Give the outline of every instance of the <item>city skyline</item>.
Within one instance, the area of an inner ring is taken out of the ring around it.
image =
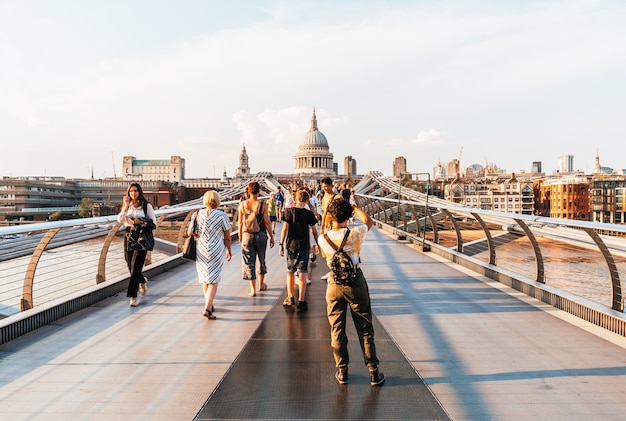
[[[324,133],[341,174],[344,156],[353,156],[359,174],[374,170],[391,175],[394,158],[404,155],[409,172],[431,172],[434,165],[461,158],[461,166],[495,164],[509,172],[529,171],[533,161],[541,161],[544,174],[558,170],[560,155],[574,155],[574,170],[592,173],[597,150],[603,167],[626,168],[622,155],[626,124],[620,113],[626,104],[626,85],[621,81],[626,65],[625,3],[614,1],[389,1],[244,1],[230,4],[216,1],[185,0],[178,2],[113,1],[98,3],[3,0],[0,4],[0,121],[0,176],[61,176],[73,178],[120,176],[123,155],[162,160],[177,155],[186,158],[187,178],[233,176],[242,144],[247,148],[251,172],[293,173],[298,146],[309,128],[311,111],[315,107],[320,132]]]

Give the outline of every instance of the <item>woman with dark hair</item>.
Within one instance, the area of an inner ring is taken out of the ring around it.
[[[349,362],[348,347],[348,338],[346,332],[346,325],[347,313],[351,313],[365,362],[370,372],[370,384],[375,387],[384,383],[385,376],[378,368],[379,361],[377,357],[374,337],[373,316],[367,282],[359,265],[360,259],[360,250],[366,234],[373,225],[373,220],[364,212],[341,197],[328,204],[327,213],[331,221],[331,229],[319,236],[318,244],[327,260],[327,264],[331,268],[335,248],[329,243],[332,242],[339,249],[343,243],[342,250],[346,252],[356,269],[356,278],[349,283],[343,283],[336,279],[332,271],[327,283],[326,299],[327,303],[327,314],[331,329],[331,345],[337,369],[335,376],[337,381],[341,384],[346,384],[348,380],[348,366]],[[365,223],[349,228],[348,223],[353,214]]]
[[[242,262],[243,260],[242,275],[243,279],[249,280],[250,286],[249,297],[255,297],[257,289],[256,282],[257,274],[259,281],[258,290],[261,291],[266,290],[267,286],[264,282],[264,277],[267,272],[265,258],[268,236],[270,237],[270,247],[274,248],[274,238],[269,219],[268,210],[268,206],[258,199],[260,188],[259,182],[251,181],[247,187],[248,198],[240,202],[238,213],[238,236],[241,246]],[[258,269],[256,266],[258,260]]]
[[[133,226],[145,223],[139,218],[144,218],[150,220],[152,225],[155,226],[156,219],[153,207],[145,198],[141,186],[135,182],[131,182],[128,188],[123,200],[121,211],[117,219],[126,226],[127,234],[124,238],[124,253],[128,268],[131,275],[127,291],[127,295],[130,299],[130,306],[136,307],[140,302],[137,296],[139,290],[144,296],[147,292],[147,283],[148,279],[142,275],[142,271],[147,255],[148,250],[128,250],[128,236]]]

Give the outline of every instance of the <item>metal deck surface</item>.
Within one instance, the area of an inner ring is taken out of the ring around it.
[[[310,285],[307,291],[308,312],[302,312],[282,305],[282,296],[272,308],[233,364],[229,371],[197,416],[195,420],[238,419],[278,419],[365,420],[369,419],[388,420],[449,420],[448,416],[419,376],[375,318],[375,335],[377,351],[386,380],[382,386],[372,387],[352,321],[348,315],[349,351],[350,355],[349,382],[345,385],[338,384],[334,377],[336,371],[330,344],[330,332],[324,296],[326,284],[317,280]]]

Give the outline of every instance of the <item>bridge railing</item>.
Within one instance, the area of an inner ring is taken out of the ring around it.
[[[129,275],[123,252],[123,226],[117,222],[117,215],[0,227],[0,319],[31,309],[117,278]],[[192,213],[203,206],[201,197],[187,202],[155,210],[157,221],[155,233],[155,250],[149,253],[145,267],[169,263],[171,257],[180,253]],[[267,199],[267,194],[282,185],[268,172],[260,172],[220,192],[221,207],[229,216],[232,222],[236,223],[239,200],[249,181],[258,181],[261,187],[261,199]]]
[[[102,217],[87,218],[5,227],[0,227],[0,319],[50,302],[117,278],[129,276],[123,252],[123,226],[117,222],[117,215]],[[203,207],[198,199],[194,203],[155,210],[157,225],[155,232],[155,249],[148,255],[146,266],[158,266],[180,252],[185,238],[190,218],[194,211]],[[236,219],[238,200],[222,202],[221,207],[232,219]]]
[[[102,217],[0,227],[0,344],[4,343],[118,293],[126,289],[129,276],[123,252],[123,230],[115,215]],[[176,266],[182,262],[181,252],[192,213],[204,207],[200,198],[185,203],[156,209],[155,249],[149,253],[143,273],[152,276]],[[261,199],[267,199],[267,195],[281,185],[269,172],[261,172],[241,181],[236,185],[220,191],[221,207],[229,216],[233,226],[237,225],[237,206],[249,181],[258,181],[261,187]],[[233,229],[231,235],[236,236],[237,230]]]
[[[355,188],[355,200],[382,227],[396,235],[398,239],[406,239],[427,251],[431,250],[451,260],[465,265],[538,298],[555,295],[560,298],[577,295],[573,300],[579,303],[591,303],[584,309],[569,311],[579,316],[597,303],[609,312],[614,311],[623,316],[624,306],[620,275],[626,273],[626,226],[622,225],[569,220],[487,210],[455,204],[421,192],[400,185],[398,178],[386,177],[379,173],[368,173]],[[566,307],[572,304],[555,304],[556,298],[542,299],[559,307]]]

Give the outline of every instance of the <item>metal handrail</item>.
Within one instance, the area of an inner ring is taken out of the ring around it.
[[[106,282],[107,278],[112,278],[128,273],[123,257],[121,234],[123,226],[117,222],[117,215],[28,224],[16,226],[0,227],[0,238],[18,236],[20,237],[0,241],[0,318],[30,309],[66,294],[97,284]],[[195,204],[156,209],[155,214],[160,222],[171,216],[179,216],[182,221],[191,212],[204,207],[199,200]],[[161,261],[173,253],[178,253],[185,235],[178,235],[175,246],[168,247],[174,251],[166,253],[156,250],[150,253],[146,263]],[[228,209],[238,204],[238,200],[231,200],[222,203],[222,208]],[[184,224],[178,229],[182,232],[188,228]],[[165,242],[157,238],[157,247]],[[61,260],[55,259],[55,255],[64,256]],[[91,245],[80,245],[89,240]],[[72,234],[63,235],[65,231]]]
[[[569,220],[486,210],[457,204],[399,185],[397,178],[386,177],[376,172],[369,172],[355,187],[355,199],[367,213],[386,224],[404,206],[411,206],[411,226],[417,227],[415,233],[406,232],[407,237],[415,239],[422,244],[440,244],[442,231],[438,225],[447,220],[456,235],[454,250],[459,253],[465,253],[463,238],[463,221],[476,221],[476,226],[485,232],[485,240],[489,249],[487,264],[494,266],[498,264],[496,240],[489,231],[495,226],[526,235],[531,243],[537,268],[535,282],[546,283],[545,257],[541,250],[540,238],[548,238],[599,251],[607,264],[612,287],[612,309],[624,312],[619,272],[614,256],[626,254],[626,240],[621,237],[608,236],[601,232],[626,233],[625,225]],[[0,274],[0,317],[7,314],[4,299],[16,303],[8,306],[27,309],[58,296],[59,289],[72,291],[82,286],[66,286],[51,274],[47,279],[44,272],[53,272],[64,264],[64,260],[53,261],[47,254],[53,254],[51,247],[56,247],[59,255],[88,230],[91,236],[98,236],[96,227],[102,227],[98,238],[93,240],[92,250],[88,253],[72,251],[72,268],[63,268],[67,272],[76,272],[76,279],[81,279],[82,285],[92,285],[106,282],[108,278],[127,272],[121,251],[120,226],[117,222],[117,215],[108,216],[0,227],[0,237],[16,235],[31,239],[30,250],[21,242],[19,248],[19,255],[29,254],[25,258],[12,254],[5,259],[9,264],[2,261],[2,241],[0,241],[0,264],[4,265]],[[203,207],[200,198],[193,201],[155,210],[158,221],[174,216],[182,222],[174,244],[170,245],[169,255],[180,251],[187,227],[189,213]],[[268,173],[262,173],[252,178],[265,186],[265,191],[272,191],[281,184]],[[245,188],[245,183],[219,193],[225,198],[238,196]],[[237,214],[233,209],[239,200],[227,200],[221,204],[235,219]],[[152,257],[153,263],[168,256],[156,250]],[[37,257],[35,241],[48,243]],[[78,232],[62,237],[68,228],[73,228]],[[395,231],[400,228],[396,217]],[[78,258],[74,254],[88,254]],[[14,287],[17,278],[20,287]],[[53,236],[52,229],[59,233]],[[25,269],[31,263],[31,269]]]
[[[595,250],[600,252],[608,268],[612,291],[611,308],[623,312],[624,308],[619,272],[614,256],[626,256],[626,239],[622,236],[612,236],[601,233],[610,232],[621,235],[626,234],[626,226],[622,225],[584,221],[570,220],[505,212],[500,212],[460,205],[401,186],[396,177],[386,177],[379,173],[374,172],[367,174],[355,188],[355,194],[359,200],[366,204],[366,210],[372,210],[368,213],[384,216],[384,222],[388,223],[388,214],[399,215],[401,206],[415,206],[424,208],[421,219],[425,227],[428,219],[433,235],[433,243],[438,243],[438,230],[431,216],[440,213],[445,216],[456,233],[456,252],[464,253],[462,234],[457,219],[476,221],[478,226],[484,233],[489,252],[488,264],[496,266],[496,247],[490,231],[495,226],[527,236],[532,246],[537,268],[536,282],[545,283],[545,264],[538,238],[548,238],[561,242]],[[417,228],[414,237],[424,243],[426,239],[426,228],[421,236]],[[402,231],[399,226],[400,222],[396,217],[394,232]],[[409,221],[419,228],[419,220]],[[403,232],[404,235],[411,235],[411,232]]]
[[[123,227],[117,220],[117,215],[105,216],[0,227],[0,275],[0,319],[16,312],[31,309],[38,305],[59,297],[59,291],[75,291],[92,285],[105,283],[108,277],[119,276],[127,271],[123,256],[120,235]],[[201,197],[185,203],[163,207],[156,209],[157,227],[168,218],[175,217],[182,220],[174,247],[170,247],[172,253],[179,253],[185,238],[190,214],[204,207]],[[264,192],[272,192],[279,186],[285,189],[269,172],[261,172],[235,186],[219,192],[222,201],[221,207],[231,214],[235,225],[237,216],[236,208],[240,200],[226,200],[241,195],[250,181],[258,181]],[[74,250],[68,260],[72,265],[72,269],[65,267],[59,271],[55,270],[54,265],[62,265],[68,262],[58,262],[49,256],[53,249],[63,253],[64,248],[73,247],[79,242],[105,236],[88,250]],[[153,263],[153,257],[157,255],[157,260],[162,260],[168,255],[156,251],[148,253],[146,265]],[[61,280],[63,275],[56,275],[52,272],[61,272],[72,276],[72,282],[69,286]],[[6,243],[2,239],[18,236]],[[157,246],[163,242],[156,238]],[[269,197],[262,194],[261,199]],[[97,254],[97,261],[92,261]]]

